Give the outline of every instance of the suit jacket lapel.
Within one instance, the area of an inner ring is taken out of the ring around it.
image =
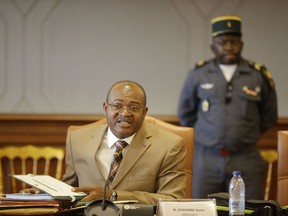
[[[102,176],[103,180],[104,178],[98,167],[97,163],[96,162],[96,155],[97,151],[100,146],[104,135],[106,131],[108,126],[106,125],[97,125],[93,131],[91,135],[91,139],[89,143],[88,141],[87,148],[89,149],[88,153],[89,151],[87,158],[89,165],[94,166],[90,169],[97,173],[95,174],[98,176]]]
[[[130,144],[128,149],[122,161],[116,176],[113,181],[110,187],[113,188],[122,180],[132,167],[139,159],[145,152],[149,147],[152,143],[147,138],[151,136],[151,135],[146,129],[146,123],[143,123],[143,124],[139,131],[138,131]]]

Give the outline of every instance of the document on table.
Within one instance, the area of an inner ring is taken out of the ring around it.
[[[54,215],[57,211],[58,213],[60,205],[59,201],[55,200],[32,200],[8,198],[1,197],[0,200],[0,215],[50,215]]]
[[[35,194],[23,193],[13,193],[11,194],[5,194],[5,196],[7,199],[18,200],[54,200],[54,199],[50,194],[46,193]]]
[[[26,183],[36,188],[49,194],[56,200],[68,200],[72,201],[79,200],[85,196],[86,196],[86,194],[81,192],[71,192],[72,186],[69,185],[51,176],[47,175],[35,175],[29,174],[27,175],[13,175],[13,177]]]

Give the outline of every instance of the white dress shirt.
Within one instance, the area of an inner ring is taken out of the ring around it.
[[[229,82],[232,78],[232,77],[236,70],[237,66],[237,64],[229,65],[225,65],[221,64],[219,65],[224,75],[227,82]]]
[[[112,162],[114,153],[116,149],[115,142],[119,140],[112,132],[110,128],[108,126],[108,129],[103,138],[100,146],[96,154],[96,162],[98,165],[100,171],[105,179],[107,179],[110,170],[110,166]],[[123,140],[125,140],[128,144],[129,145],[122,150],[123,158],[135,134],[133,134],[133,135],[124,139],[120,139]]]

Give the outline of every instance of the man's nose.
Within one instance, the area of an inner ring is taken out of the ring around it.
[[[122,115],[131,115],[131,111],[130,111],[129,107],[125,106],[124,105],[120,112]]]

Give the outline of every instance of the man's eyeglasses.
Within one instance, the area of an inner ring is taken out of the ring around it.
[[[111,108],[112,110],[116,112],[120,112],[124,111],[125,108],[128,112],[132,113],[136,113],[140,112],[143,108],[137,105],[129,105],[125,106],[124,104],[120,103],[110,103],[106,102]]]

